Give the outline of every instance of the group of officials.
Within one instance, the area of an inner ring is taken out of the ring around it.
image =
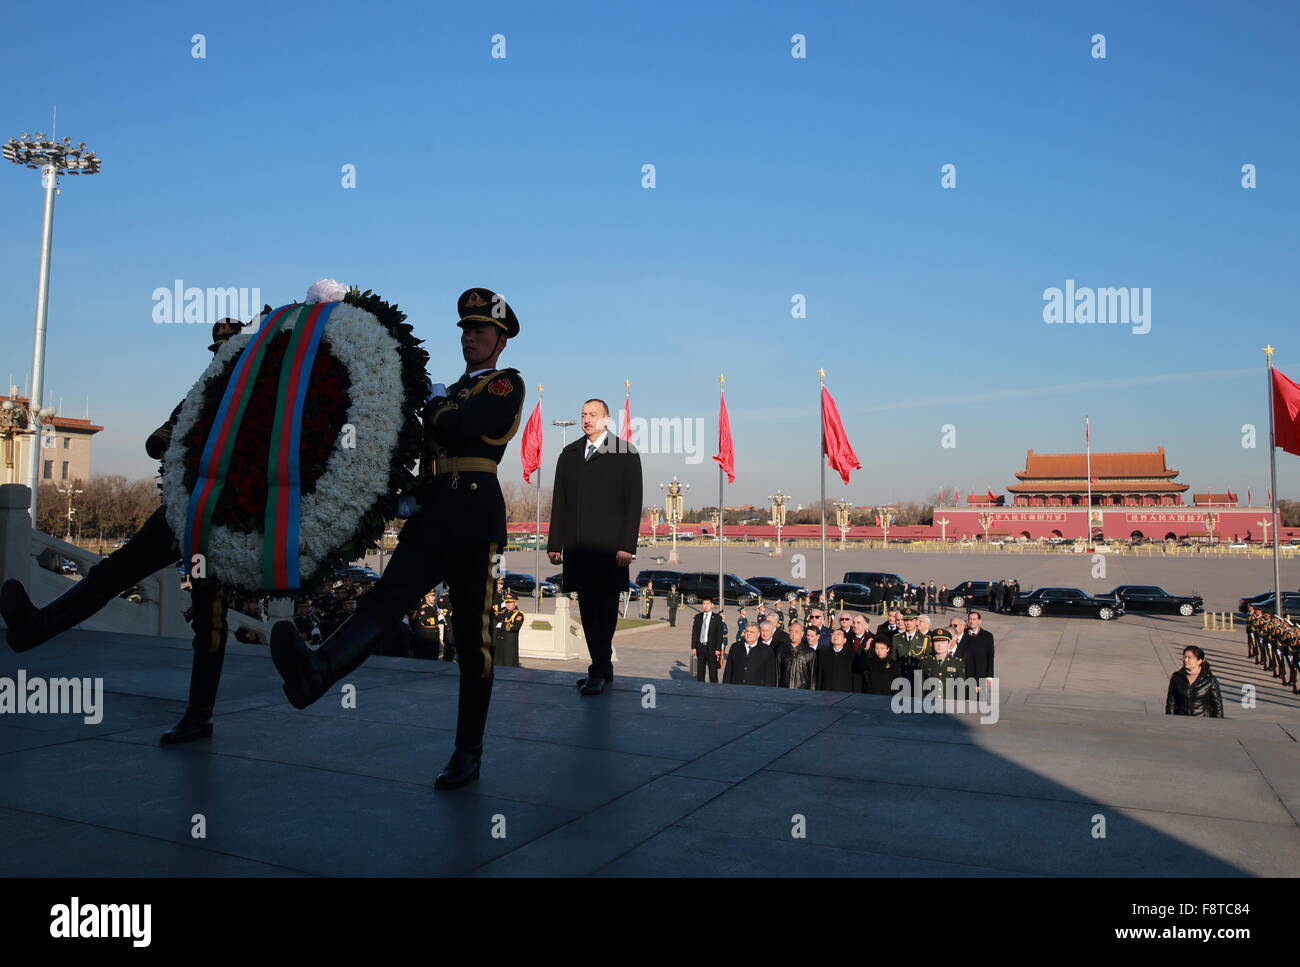
[[[982,626],[982,615],[976,611],[951,618],[947,628],[930,629],[930,616],[894,607],[874,631],[862,611],[841,611],[835,618],[840,627],[828,628],[824,609],[811,607],[806,622],[793,618],[783,625],[779,609],[753,622],[738,621],[738,640],[724,649],[724,622],[710,598],[703,599],[690,631],[690,651],[698,680],[722,683],[889,695],[897,691],[896,680],[903,679],[911,690],[918,671],[923,679],[972,681],[980,689],[994,676],[994,636]]]

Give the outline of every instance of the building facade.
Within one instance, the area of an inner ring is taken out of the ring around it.
[[[60,485],[90,480],[93,437],[104,428],[85,419],[54,416],[49,419],[51,430],[35,443],[40,449],[38,472],[40,481]],[[33,439],[28,398],[14,393],[0,398],[0,483],[26,483],[28,462]]]

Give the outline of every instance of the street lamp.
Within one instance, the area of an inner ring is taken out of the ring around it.
[[[67,490],[58,489],[57,492],[62,496],[66,496],[68,500],[67,521],[68,519],[66,540],[71,541],[72,537],[72,523],[75,512],[73,508],[73,504],[74,496],[85,492],[81,489],[73,489],[70,484]]]
[[[552,425],[562,429],[562,449],[567,443],[567,428],[576,424],[574,420],[561,419],[552,421]]]
[[[840,531],[841,537],[840,551],[846,550],[846,539],[850,524],[850,512],[852,505],[846,500],[842,498],[833,503],[835,513],[837,526]]]
[[[1271,519],[1257,520],[1257,524],[1263,528],[1264,534],[1263,544],[1265,547],[1269,546],[1269,529],[1272,525]]]
[[[656,532],[657,526],[660,521],[662,514],[662,509],[657,506],[649,508],[649,515],[652,527],[652,532],[651,545],[657,544],[656,537]]]
[[[42,397],[45,345],[48,310],[48,295],[52,242],[54,204],[59,175],[90,175],[100,172],[101,160],[81,142],[74,148],[69,137],[56,142],[52,129],[51,140],[46,140],[40,131],[31,139],[26,132],[21,132],[19,140],[11,137],[2,150],[4,158],[12,163],[41,171],[45,192],[40,263],[36,304],[31,393],[31,412],[36,415]],[[41,430],[40,421],[32,421],[33,436],[27,478],[30,489],[30,511],[32,522],[36,525],[40,453],[36,442]]]
[[[877,524],[882,529],[882,534],[883,546],[887,548],[888,544],[888,531],[892,523],[894,509],[888,505],[880,505],[875,508]]]
[[[946,543],[946,527],[950,522],[947,518],[942,518],[936,522],[941,526],[941,543]]]
[[[783,552],[781,546],[781,531],[786,521],[786,507],[789,497],[785,495],[778,489],[777,493],[768,497],[771,504],[770,521],[777,531],[777,538],[774,556],[782,556]]]
[[[685,490],[689,490],[690,484],[681,484],[675,475],[669,484],[659,484],[660,488],[665,494],[664,498],[665,516],[672,529],[672,548],[669,558],[669,563],[679,563],[679,558],[677,548],[677,528],[683,517],[683,495]]]
[[[979,521],[984,531],[984,535],[985,545],[987,546],[989,538],[989,529],[993,519],[991,513],[986,511],[979,514]]]
[[[1207,512],[1204,516],[1206,531],[1209,536],[1211,545],[1215,543],[1214,532],[1219,519],[1219,515],[1213,512]]]

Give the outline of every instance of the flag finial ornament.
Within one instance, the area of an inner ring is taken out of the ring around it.
[[[1267,357],[1271,362],[1271,358],[1276,349],[1270,345],[1266,345],[1263,349]]]

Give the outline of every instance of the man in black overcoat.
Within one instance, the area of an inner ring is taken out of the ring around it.
[[[723,679],[723,683],[776,687],[778,682],[777,660],[772,648],[759,642],[758,628],[751,623],[746,628],[743,640],[733,644],[728,653]]]
[[[600,694],[613,679],[612,641],[617,621],[620,595],[629,588],[629,566],[635,554],[641,513],[642,475],[639,454],[629,442],[618,439],[609,429],[610,415],[604,400],[592,399],[585,403],[580,414],[584,436],[562,449],[555,468],[550,529],[547,550],[551,564],[563,564],[564,591],[577,593],[582,624],[591,660],[587,676],[577,681],[584,695]]]

